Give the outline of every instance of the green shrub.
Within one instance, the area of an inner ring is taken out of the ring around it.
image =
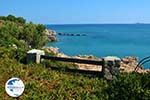
[[[45,26],[41,24],[33,24],[32,22],[28,23],[25,23],[25,19],[21,18],[23,17],[18,17],[18,18],[14,16],[10,15],[6,17],[2,16],[1,15],[0,20],[2,20],[0,26],[0,47],[2,51],[0,52],[2,53],[10,57],[10,58],[14,58],[19,61],[25,63],[25,57],[27,50],[34,48],[40,48],[44,46],[47,41],[47,38],[46,38],[44,33],[43,33],[45,30]]]
[[[107,90],[109,97],[109,99],[114,100],[118,99],[118,100],[122,99],[123,100],[144,100],[142,99],[147,100],[150,98],[150,73],[146,74],[145,72],[145,74],[133,73],[127,73],[125,74],[121,74],[118,78],[118,79],[109,84],[109,88]]]
[[[40,24],[36,25],[32,23],[25,23],[25,20],[21,17],[17,18],[11,15],[7,17],[0,17],[0,20],[3,20],[0,26],[0,74],[1,72],[0,79],[0,99],[4,99],[9,100],[13,99],[8,96],[5,91],[5,87],[4,85],[9,78],[14,77],[18,77],[22,79],[25,84],[25,90],[23,94],[19,99],[38,99],[49,100],[47,99],[54,100],[58,99],[61,100],[75,99],[80,100],[150,100],[150,73],[141,74],[137,73],[122,73],[118,76],[117,80],[109,81],[109,82],[103,79],[98,77],[94,77],[86,75],[73,73],[65,71],[66,67],[67,68],[77,69],[76,65],[69,63],[45,60],[42,64],[36,64],[24,65],[19,62],[25,63],[25,58],[27,50],[34,48],[40,48],[44,45],[46,41],[43,32],[46,27]],[[58,70],[51,70],[52,66],[58,68]],[[54,55],[53,53],[48,55]]]

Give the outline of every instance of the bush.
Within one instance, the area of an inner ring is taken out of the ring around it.
[[[120,100],[146,100],[150,99],[150,73],[146,74],[145,72],[145,74],[133,73],[128,73],[124,74],[122,73],[118,78],[118,79],[109,84],[109,88],[107,90],[108,96],[109,94],[109,99],[114,100],[118,99],[118,100],[122,99]]]
[[[6,17],[2,16],[1,15],[0,20],[4,20],[1,22],[0,29],[0,47],[2,47],[1,49],[3,48],[2,52],[5,52],[11,59],[12,57],[14,58],[18,60],[18,61],[25,62],[25,57],[27,50],[34,48],[40,48],[44,46],[47,41],[46,39],[47,39],[44,33],[45,29],[45,26],[41,24],[36,24],[38,25],[31,23],[33,22],[27,23],[25,23],[25,19],[21,18],[23,17],[18,17],[18,18],[14,16],[10,15],[9,15]]]
[[[47,41],[47,39],[44,33],[46,27],[45,26],[41,24],[36,24],[38,25],[31,23],[33,22],[27,23],[25,23],[25,20],[21,17],[16,18],[15,16],[10,15],[7,17],[3,17],[5,16],[0,17],[0,20],[5,20],[2,23],[1,27],[0,25],[0,35],[1,37],[0,42],[0,46],[6,46],[14,44],[18,46],[22,46],[23,43],[19,41],[22,41],[20,40],[24,41],[24,45],[27,45],[28,47],[35,48],[40,48],[45,45],[45,44]],[[21,25],[19,24],[17,23],[21,23]]]
[[[0,20],[9,21],[14,22],[20,24],[25,24],[26,22],[26,20],[22,17],[18,17],[18,18],[12,15],[8,15],[7,17],[3,16],[0,16]]]

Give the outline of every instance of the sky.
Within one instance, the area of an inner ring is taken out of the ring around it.
[[[50,24],[89,24],[118,23],[150,23],[150,0],[0,0],[0,16],[6,16],[10,14],[17,16],[21,16],[28,20],[26,21],[31,21],[35,23]]]

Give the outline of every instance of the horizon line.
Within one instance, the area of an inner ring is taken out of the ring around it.
[[[129,24],[134,25],[132,24],[139,25],[146,24],[150,24],[150,23],[62,23],[64,24],[61,23],[59,24],[43,24],[46,25],[105,25],[109,24],[112,25],[110,24],[115,25],[115,24],[118,25],[116,24],[121,25],[127,24],[131,25]]]

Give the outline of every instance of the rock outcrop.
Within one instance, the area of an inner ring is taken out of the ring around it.
[[[134,57],[129,56],[131,57],[126,57],[122,59],[121,63],[121,67],[120,68],[122,72],[129,72],[127,73],[135,71],[135,69],[139,61],[138,62],[138,58]],[[140,73],[144,73],[148,71],[150,71],[145,69],[141,66],[137,68],[139,69],[136,71]]]
[[[56,34],[57,34],[54,30],[46,29],[44,33],[45,33],[48,38],[49,41],[54,42],[52,41],[57,41]]]
[[[45,47],[43,48],[46,52],[51,53],[57,55],[59,52],[59,48],[55,47],[56,48],[52,47]]]

